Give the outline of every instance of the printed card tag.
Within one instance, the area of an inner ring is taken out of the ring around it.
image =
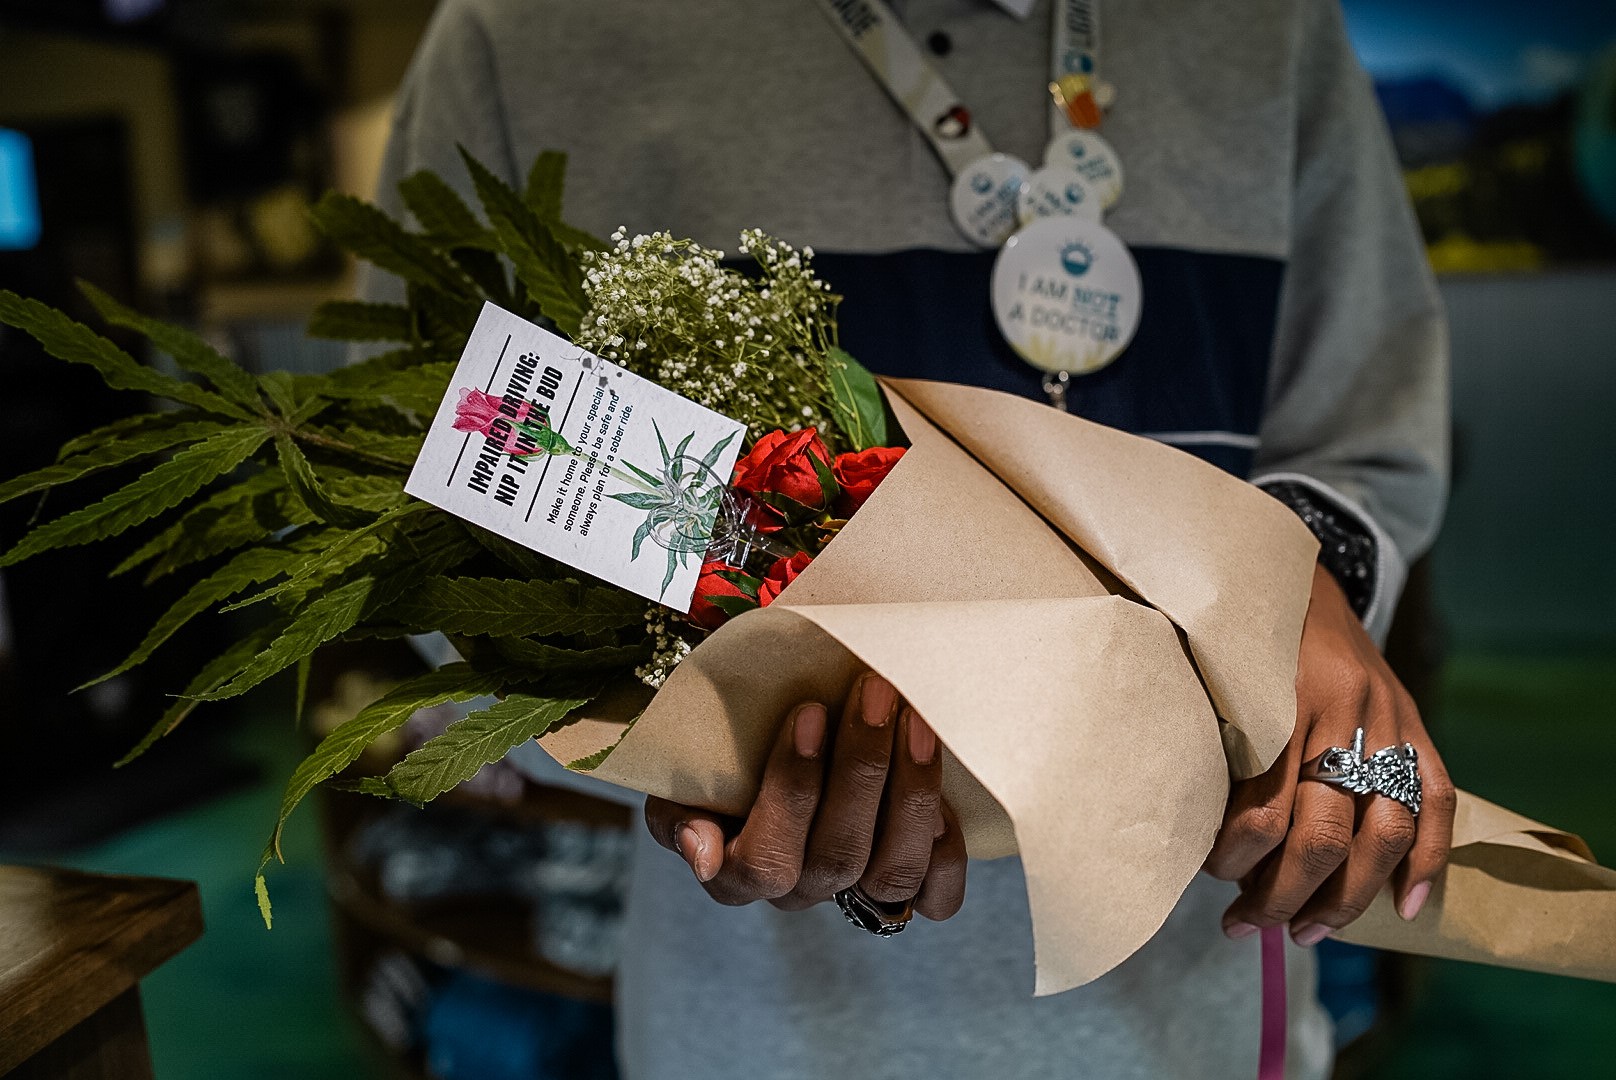
[[[665,389],[490,303],[484,306],[404,490],[459,517],[601,579],[683,612],[688,609],[744,435],[744,425]]]

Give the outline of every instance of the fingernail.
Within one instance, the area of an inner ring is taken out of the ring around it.
[[[936,735],[926,722],[911,710],[906,713],[909,739],[909,749],[911,758],[914,763],[920,765],[930,764],[936,751]]]
[[[823,706],[818,704],[808,704],[799,709],[794,719],[793,738],[795,750],[801,757],[811,759],[818,757],[822,749],[826,732],[827,714]]]
[[[1233,940],[1241,940],[1258,933],[1259,927],[1248,923],[1237,921],[1224,926],[1223,931],[1227,937]]]
[[[706,844],[697,831],[690,824],[683,824],[676,830],[676,843],[682,856],[691,867],[699,881],[705,883],[715,874],[707,857]]]
[[[878,728],[885,726],[891,716],[896,698],[896,691],[886,680],[877,675],[872,674],[865,677],[860,692],[862,717],[868,726]]]
[[[1331,928],[1323,924],[1313,924],[1300,928],[1293,928],[1291,936],[1296,944],[1303,947],[1310,947],[1315,945],[1331,934]]]
[[[1406,921],[1412,921],[1419,913],[1427,900],[1432,887],[1429,881],[1419,883],[1412,887],[1398,908],[1400,917]]]

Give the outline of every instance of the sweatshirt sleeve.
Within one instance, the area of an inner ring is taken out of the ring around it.
[[[1257,485],[1300,484],[1359,523],[1375,542],[1373,577],[1364,621],[1374,638],[1383,641],[1410,565],[1435,538],[1446,496],[1449,451],[1448,360],[1446,322],[1383,118],[1368,78],[1353,55],[1336,0],[1306,0],[1298,21],[1296,147],[1291,208],[1292,243],[1280,306],[1268,401],[1253,476]]]

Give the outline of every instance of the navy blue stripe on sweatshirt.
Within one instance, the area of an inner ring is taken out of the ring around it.
[[[1144,247],[1132,249],[1140,269],[1144,298],[1140,328],[1127,350],[1106,368],[1073,381],[1071,410],[1089,419],[1135,433],[1215,433],[1210,441],[1174,440],[1182,448],[1236,475],[1248,476],[1263,408],[1284,263],[1272,258]],[[994,326],[988,298],[994,252],[969,253],[912,250],[886,254],[818,253],[815,260],[818,272],[844,298],[839,319],[842,345],[878,374],[971,384],[1042,399],[1041,374],[1014,355]]]

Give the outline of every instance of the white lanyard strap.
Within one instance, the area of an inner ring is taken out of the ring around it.
[[[1100,27],[1099,0],[1051,0],[1053,9],[1052,52],[1051,64],[1052,78],[1078,74],[1097,80],[1099,67]],[[1057,103],[1052,100],[1050,121],[1052,138],[1070,129],[1071,125],[1067,112]]]
[[[994,151],[992,145],[948,83],[925,56],[885,0],[815,0],[821,10],[888,93],[906,113],[953,176]],[[1094,74],[1098,69],[1099,29],[1098,0],[1051,0],[1053,11],[1052,53],[1051,68],[1056,78],[1069,73]],[[1066,112],[1052,102],[1050,116],[1051,137],[1071,129]]]
[[[957,175],[974,162],[992,153],[991,143],[970,118],[958,96],[925,57],[884,0],[816,0],[821,9],[893,99],[903,109],[951,173]]]

